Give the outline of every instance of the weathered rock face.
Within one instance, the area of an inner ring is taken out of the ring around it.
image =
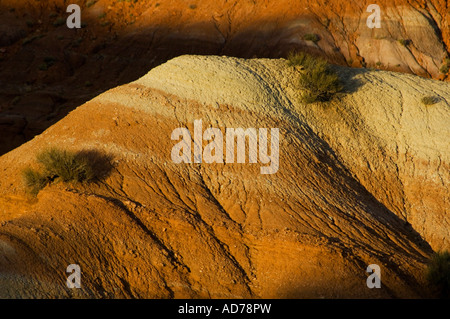
[[[450,91],[447,83],[396,73],[339,68],[347,90],[330,103],[307,105],[299,103],[300,90],[296,85],[297,70],[287,67],[285,60],[253,59],[249,60],[209,56],[182,56],[156,68],[137,81],[110,90],[81,106],[36,138],[0,158],[0,252],[0,296],[5,297],[68,297],[275,297],[426,297],[429,293],[423,277],[426,261],[433,249],[449,249],[448,182]],[[273,174],[261,174],[261,167],[267,166],[257,151],[257,163],[230,163],[223,154],[224,163],[193,163],[195,149],[201,145],[205,150],[211,141],[192,144],[191,163],[174,163],[172,149],[178,142],[176,128],[187,128],[196,142],[195,120],[202,120],[203,133],[209,128],[218,128],[225,138],[228,128],[279,128],[279,169]],[[113,167],[106,179],[91,185],[50,185],[40,192],[36,200],[27,200],[19,176],[22,169],[34,163],[36,153],[48,145],[77,150],[87,149],[111,156]],[[83,288],[75,293],[65,288],[65,268],[72,263],[81,265]],[[382,289],[368,289],[366,267],[378,263],[382,272]],[[441,101],[426,108],[419,99],[428,92],[438,95]]]
[[[381,29],[370,29],[365,22],[371,13],[366,10],[371,1],[287,0],[259,1],[203,1],[195,5],[188,5],[185,0],[122,2],[101,0],[88,7],[86,1],[71,1],[82,6],[83,29],[70,30],[60,23],[68,16],[63,0],[41,1],[21,1],[3,0],[0,4],[0,45],[5,46],[0,52],[0,117],[20,116],[27,121],[18,134],[16,128],[3,131],[0,153],[4,153],[28,140],[62,118],[72,109],[108,89],[138,79],[152,68],[180,54],[208,54],[244,57],[285,57],[290,50],[305,50],[326,57],[334,63],[356,67],[371,67],[417,74],[445,80],[448,75],[439,72],[449,52],[450,40],[448,5],[446,0],[394,1],[376,1],[381,10]],[[41,104],[34,101],[43,95],[50,96],[51,100]],[[318,42],[307,40],[309,35],[316,35]]]

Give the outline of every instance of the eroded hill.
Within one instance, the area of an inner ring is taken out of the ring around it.
[[[302,0],[188,1],[184,0],[156,1],[150,0],[128,1],[98,0],[69,2],[80,4],[82,12],[82,29],[69,30],[65,25],[67,2],[60,0],[43,1],[13,0],[1,0],[0,6],[0,153],[4,154],[32,138],[65,116],[69,111],[109,89],[138,79],[154,67],[174,57],[184,54],[208,54],[233,56],[247,58],[257,57],[276,58],[285,57],[290,50],[301,50],[324,56],[335,64],[400,71],[438,79],[448,79],[450,34],[448,1],[443,0],[397,1],[376,1],[381,10],[381,28],[369,29],[366,22],[370,14],[366,9],[373,1]]]
[[[433,250],[449,249],[448,180],[450,95],[449,84],[406,74],[339,68],[338,72],[345,85],[344,92],[328,103],[304,105],[298,101],[301,91],[297,86],[298,69],[286,66],[286,60],[244,59],[210,56],[182,56],[159,66],[137,81],[110,90],[79,107],[36,138],[0,158],[0,268],[0,297],[144,297],[148,298],[211,297],[327,297],[427,297],[429,292],[424,277],[425,264]],[[225,135],[226,128],[279,128],[279,170],[274,174],[261,174],[261,156],[256,163],[173,163],[171,152],[177,141],[171,138],[174,129],[187,128],[195,136],[195,120],[202,120],[202,129],[217,128]],[[36,166],[36,153],[52,145],[77,151],[89,150],[110,156],[112,167],[106,178],[94,184],[80,185],[51,184],[40,191],[36,199],[27,197],[20,175],[25,167]],[[66,266],[78,263],[82,270],[82,290],[66,289]],[[382,289],[368,289],[366,267],[378,263],[382,272]],[[440,99],[435,105],[424,106],[419,100],[430,93]]]

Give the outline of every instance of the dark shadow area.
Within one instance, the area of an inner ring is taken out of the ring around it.
[[[230,36],[222,34],[219,30],[211,31],[213,21],[191,24],[181,32],[169,26],[159,25],[143,28],[129,28],[121,30],[106,24],[102,19],[82,16],[82,29],[68,29],[65,24],[65,19],[68,15],[62,7],[43,7],[40,11],[36,9],[27,11],[20,8],[5,7],[0,4],[0,32],[2,36],[0,51],[0,78],[2,82],[0,89],[0,155],[4,154],[36,136],[67,115],[70,111],[109,89],[138,79],[155,67],[175,57],[186,54],[213,55],[224,55],[245,58],[275,58],[286,57],[287,53],[293,49],[304,50],[313,54],[324,54],[319,47],[308,46],[305,41],[296,44],[279,42],[275,30],[268,31],[255,25],[250,29],[242,30]],[[345,60],[339,52],[333,59],[345,65]],[[210,30],[211,34],[206,35],[199,34],[198,30]],[[268,21],[260,21],[263,26]]]
[[[406,238],[417,245],[421,249],[428,254],[431,255],[433,251],[431,247],[421,236],[417,231],[413,229],[410,223],[402,219],[390,210],[371,193],[358,181],[353,176],[352,172],[340,161],[338,156],[329,144],[325,140],[321,138],[307,125],[302,122],[295,113],[286,108],[285,111],[287,116],[293,121],[301,124],[302,129],[293,131],[287,130],[284,134],[295,136],[299,139],[306,148],[310,148],[308,152],[313,152],[320,162],[331,168],[331,171],[337,172],[335,176],[342,176],[345,186],[350,188],[356,201],[362,209],[382,224],[389,228],[394,232],[399,232]],[[402,247],[394,243],[388,238],[380,238],[380,241],[384,241],[389,245],[395,245],[398,250],[409,256],[424,262],[428,261],[417,252],[413,256]],[[314,141],[314,148],[311,148],[311,139]],[[372,230],[367,230],[372,233],[377,237],[376,233]],[[340,240],[334,238],[335,243]],[[333,179],[332,174],[328,178]],[[326,171],[325,168],[320,171]]]
[[[109,10],[96,1],[74,1],[82,6],[82,29],[68,29],[64,20],[70,15],[66,11],[67,2],[60,1],[51,2],[3,1],[0,5],[0,155],[12,150],[42,132],[68,114],[73,109],[109,89],[138,79],[155,67],[177,56],[185,54],[224,55],[245,58],[275,58],[286,57],[289,51],[295,50],[325,57],[332,63],[340,65],[367,65],[363,57],[352,62],[347,61],[328,25],[332,24],[341,25],[341,19],[323,19],[306,13],[294,18],[271,17],[257,20],[252,24],[245,25],[246,19],[241,17],[239,21],[233,21],[228,10],[219,6],[217,14],[212,13],[190,21],[186,16],[201,9],[201,4],[173,9],[161,2],[113,2],[113,6],[126,3],[145,11],[151,7],[153,11],[166,13],[145,16],[144,26],[138,26],[136,16],[115,11],[114,16],[94,10]],[[346,92],[352,92],[359,86],[356,80],[345,85]],[[354,8],[357,15],[361,14],[361,8]],[[390,25],[396,21],[386,21]],[[296,24],[300,18],[302,23]]]
[[[88,163],[93,173],[92,177],[91,182],[96,182],[108,178],[112,172],[114,167],[112,163],[114,158],[113,155],[102,152],[97,150],[90,149],[88,150],[82,150],[76,153],[76,157],[79,158]]]
[[[450,251],[443,251],[434,253],[428,265],[426,276],[426,278],[432,288],[432,292],[437,298],[444,299],[450,299]]]
[[[352,193],[358,206],[377,221],[395,233],[401,234],[398,238],[400,243],[395,242],[389,237],[380,237],[376,230],[377,225],[370,227],[365,226],[355,219],[354,227],[363,226],[366,231],[384,245],[389,246],[403,255],[424,263],[428,261],[422,254],[432,255],[433,249],[411,225],[408,221],[402,219],[381,202],[357,180],[353,176],[352,172],[340,161],[338,156],[329,144],[321,138],[306,124],[301,124],[302,130],[289,130],[284,134],[295,136],[300,140],[307,150],[305,151],[314,153],[320,162],[318,165],[323,165],[331,169],[335,174],[328,175],[331,184],[335,183],[332,176],[341,176],[343,179],[341,183],[343,193]],[[382,261],[384,265],[410,286],[419,295],[429,299],[429,291],[424,290],[422,286],[416,281],[415,277],[404,272],[390,255],[379,251],[375,257]],[[367,266],[356,251],[352,251],[339,237],[328,238],[329,244],[333,246],[344,255],[350,255],[362,270]],[[298,298],[305,295],[303,288],[293,288],[283,294],[288,298]],[[383,298],[399,298],[390,287],[383,285]],[[302,123],[296,114],[289,109],[285,109],[286,114],[293,122]],[[346,298],[354,298],[354,294],[344,290],[340,294]],[[347,76],[358,74],[359,70],[351,70]],[[414,243],[418,248],[404,249],[410,246],[409,242]],[[312,149],[311,140],[315,141]],[[295,127],[291,124],[286,127]],[[343,210],[341,214],[347,214]],[[320,172],[325,170],[319,168]],[[352,220],[350,215],[348,220]],[[362,280],[362,285],[366,284]]]
[[[333,68],[338,74],[340,79],[343,86],[341,93],[348,94],[357,92],[364,84],[363,80],[355,78],[357,75],[362,74],[369,72],[369,70],[365,68],[348,68],[337,66],[333,66]]]

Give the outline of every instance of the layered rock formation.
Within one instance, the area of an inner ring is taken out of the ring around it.
[[[36,138],[0,158],[2,177],[0,181],[0,297],[144,297],[148,298],[239,297],[355,297],[427,297],[429,292],[424,277],[425,265],[433,249],[449,249],[448,183],[450,92],[448,83],[397,73],[338,68],[346,90],[329,103],[305,105],[299,102],[301,91],[297,86],[298,69],[287,67],[285,60],[254,59],[248,60],[224,57],[182,56],[154,69],[137,81],[109,90],[81,106]],[[173,163],[171,152],[177,141],[171,139],[174,129],[185,127],[194,133],[194,120],[202,120],[203,128],[219,128],[224,135],[227,128],[279,128],[279,170],[274,174],[261,174],[262,163]],[[20,176],[23,168],[36,165],[35,154],[51,145],[74,150],[88,150],[109,156],[112,166],[106,178],[94,184],[82,185],[52,184],[41,191],[35,200],[27,198]],[[66,289],[66,266],[78,263],[82,270],[82,290]],[[382,289],[368,289],[366,267],[378,263],[382,272]],[[437,104],[425,106],[419,100],[429,93],[440,98]]]
[[[83,29],[71,30],[65,27],[66,4],[63,0],[41,1],[21,1],[3,0],[0,4],[0,77],[2,81],[0,88],[0,127],[2,131],[0,138],[0,153],[4,153],[20,145],[59,120],[75,107],[108,89],[138,79],[153,67],[181,54],[208,54],[244,57],[285,57],[290,50],[303,50],[327,57],[331,62],[356,67],[369,67],[417,74],[438,79],[447,79],[449,73],[442,66],[449,64],[448,47],[450,43],[448,4],[445,0],[395,1],[376,1],[381,10],[381,29],[369,29],[365,23],[371,13],[366,10],[371,1],[305,1],[301,0],[243,1],[205,1],[189,3],[183,0],[159,1],[71,1],[81,5]]]

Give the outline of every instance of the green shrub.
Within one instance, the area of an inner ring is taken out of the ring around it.
[[[443,252],[438,252],[433,255],[429,264],[427,268],[426,277],[428,282],[434,291],[439,297],[444,298],[450,298],[450,252],[445,251]]]
[[[100,177],[104,176],[106,172],[105,170],[109,170],[109,158],[92,151],[73,152],[56,148],[51,148],[43,150],[36,158],[41,167],[40,171],[28,168],[23,171],[24,182],[27,189],[31,194],[35,195],[48,184],[52,182],[76,183],[91,182]]]
[[[37,195],[42,188],[44,188],[49,181],[47,177],[45,175],[38,171],[34,170],[30,168],[27,168],[22,172],[25,185],[29,193],[35,196]]]
[[[290,52],[287,58],[287,62],[288,66],[293,66],[291,67],[300,66],[304,67],[308,65],[309,65],[313,62],[314,58],[311,56],[303,52]]]
[[[311,41],[315,43],[317,43],[320,39],[320,37],[316,34],[305,34],[303,37],[303,39],[307,41]]]
[[[45,174],[47,176],[52,180],[59,178],[64,182],[78,182],[89,181],[94,177],[94,173],[86,157],[77,155],[77,153],[55,148],[51,148],[43,151],[37,157],[38,162],[43,165]]]
[[[306,103],[322,102],[330,100],[334,94],[342,90],[342,86],[339,78],[337,74],[325,60],[321,58],[316,58],[310,55],[301,52],[299,53],[290,53],[288,56],[288,66],[299,66],[303,67],[299,79],[299,84],[304,90],[302,101]]]
[[[433,96],[426,96],[421,99],[422,104],[427,105],[431,105],[435,104],[439,101],[437,97]]]

